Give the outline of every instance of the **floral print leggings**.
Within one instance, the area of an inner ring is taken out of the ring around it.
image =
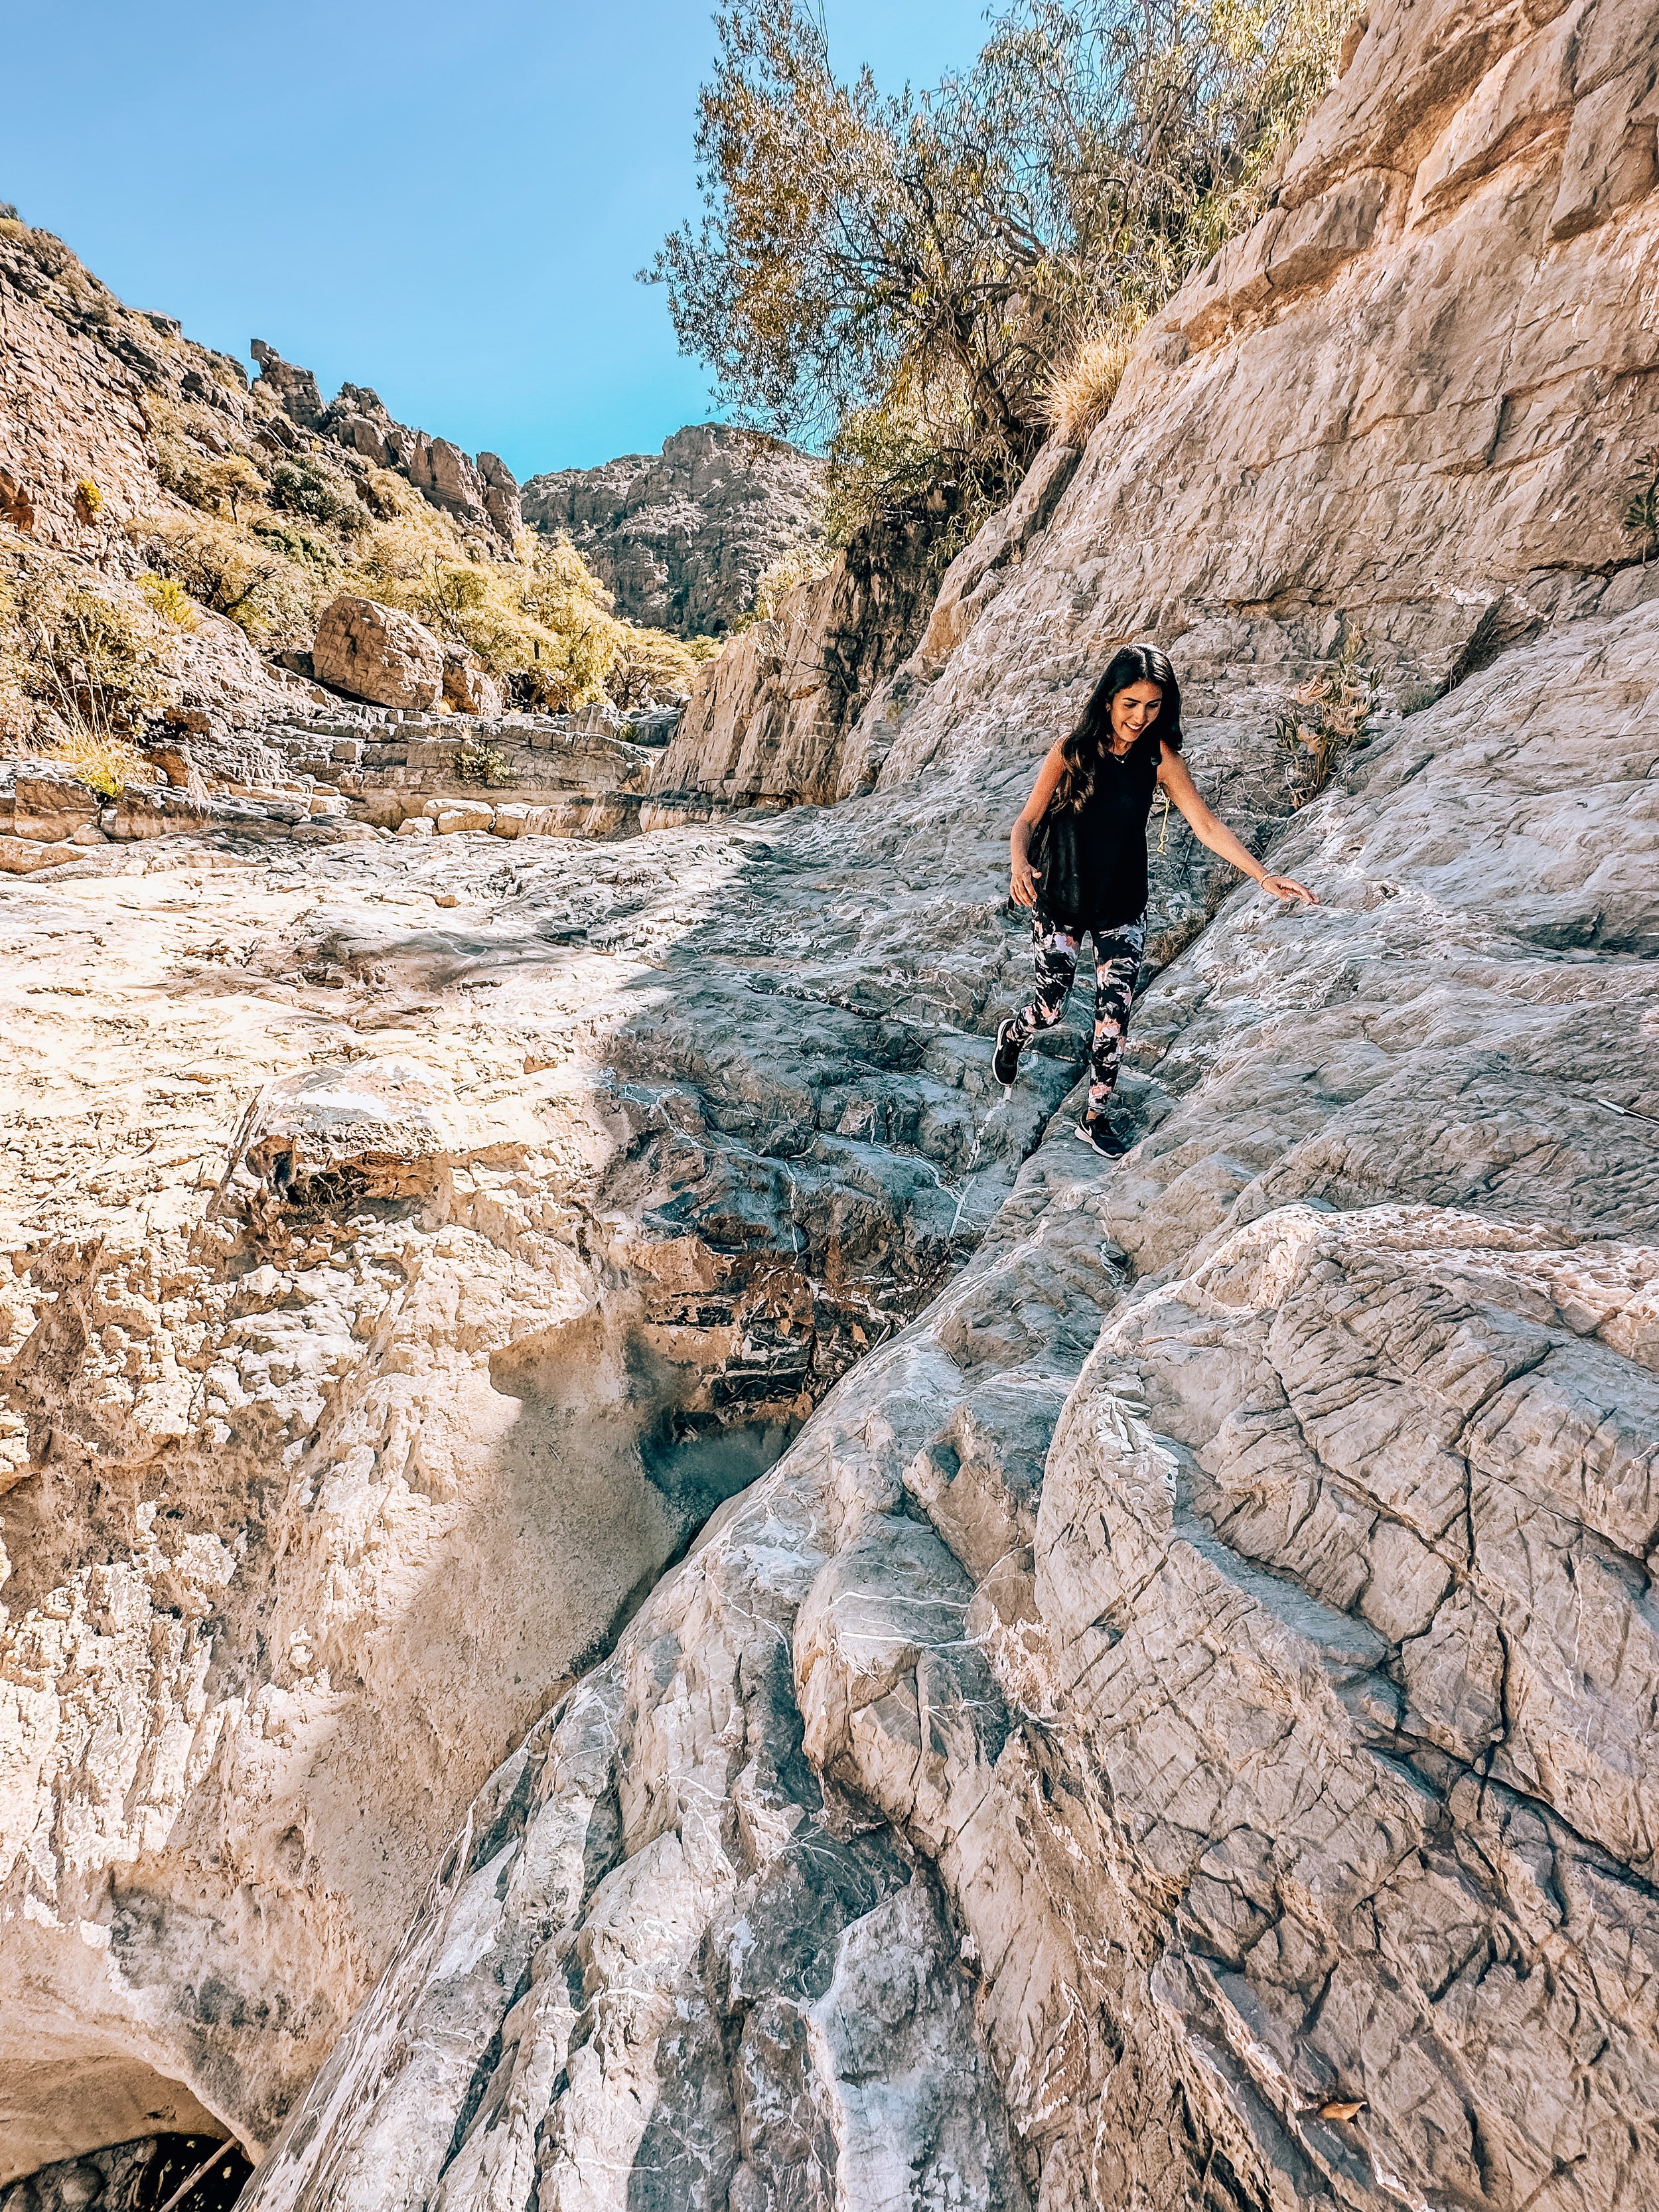
[[[1115,1085],[1145,941],[1145,920],[1140,919],[1106,931],[1095,930],[1096,999],[1087,1111],[1091,1117],[1103,1114]],[[1036,979],[1034,998],[1014,1018],[1015,1031],[1022,1051],[1039,1030],[1059,1024],[1076,975],[1083,932],[1067,930],[1037,912],[1031,916]]]

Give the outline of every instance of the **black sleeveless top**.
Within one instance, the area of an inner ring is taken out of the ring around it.
[[[1106,752],[1097,769],[1095,792],[1081,811],[1061,811],[1052,803],[1042,825],[1045,849],[1037,905],[1046,918],[1079,931],[1118,927],[1140,916],[1148,895],[1146,830],[1162,751],[1162,739],[1142,738],[1122,757]]]

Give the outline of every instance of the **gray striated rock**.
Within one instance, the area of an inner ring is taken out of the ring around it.
[[[776,616],[751,626],[701,672],[653,779],[654,803],[665,811],[700,795],[722,807],[744,807],[763,799],[824,801],[836,797],[846,780],[846,744],[861,714],[905,661],[927,620],[937,587],[936,548],[952,516],[949,500],[941,495],[921,514],[885,517],[860,532],[821,576],[786,593]]]
[[[304,428],[316,428],[323,420],[324,407],[316,378],[312,371],[285,361],[267,342],[256,338],[251,342],[250,352],[258,368],[256,380],[270,387],[286,415]]]
[[[752,601],[757,579],[783,553],[820,539],[821,465],[805,453],[758,434],[712,423],[685,427],[666,440],[659,455],[629,455],[592,469],[558,471],[534,476],[522,489],[524,518],[542,531],[567,532],[594,572],[615,595],[617,611],[627,619],[687,635],[723,634]]]
[[[334,442],[378,466],[399,471],[435,506],[452,514],[464,528],[496,538],[507,551],[523,525],[517,483],[498,455],[482,452],[475,460],[452,442],[395,422],[374,390],[346,383],[319,419],[319,426]]]
[[[1655,1532],[1659,1190],[1653,1127],[1659,1068],[1630,1004],[1658,934],[1650,771],[1659,740],[1659,611],[1650,608],[1518,651],[1376,747],[1279,848],[1326,902],[1294,915],[1243,891],[1146,997],[1129,1103],[1146,1136],[1121,1165],[1101,1167],[1058,1130],[1028,1164],[976,1257],[921,1319],[846,1378],[776,1468],[732,1504],[592,1674],[509,1760],[472,1808],[398,1956],[254,2181],[252,2207],[624,2204],[1019,2203],[1000,2148],[1006,2124],[1029,2199],[1045,2206],[1484,2206],[1641,2207],[1659,2192],[1659,2021],[1651,2002],[1652,1642],[1642,1591]],[[972,2035],[943,2041],[936,1898],[955,1930]],[[826,1947],[880,1961],[857,2004],[825,1998]],[[900,2168],[867,2163],[860,2130],[876,2093]],[[962,768],[925,785],[942,819],[970,787]],[[861,2050],[850,2081],[825,2011]]]
[[[265,2145],[397,1948],[416,1897],[469,1799],[711,1510],[768,1465],[818,1398],[929,1298],[972,1248],[1076,1073],[1085,1021],[1055,1034],[1011,1103],[988,1085],[989,1031],[1026,982],[1025,933],[1002,909],[1006,830],[1023,763],[977,788],[912,793],[827,825],[809,814],[578,848],[460,830],[317,852],[181,849],[123,884],[119,969],[94,944],[110,886],[77,881],[15,912],[18,1051],[39,1067],[99,1036],[90,1111],[22,1103],[5,1176],[30,1256],[0,1287],[14,1301],[0,1440],[11,1614],[0,1641],[0,1681],[19,1688],[0,1892],[0,2030],[38,2066],[9,2124],[19,2156],[71,2157],[175,2081],[250,2145]],[[1235,721],[1199,732],[1194,763],[1250,835],[1265,838],[1277,768],[1265,736]],[[1158,866],[1162,948],[1185,941],[1225,887],[1174,835]],[[926,2002],[915,2049],[936,2049],[955,2002],[951,1975]],[[92,2056],[120,2055],[121,2117],[110,2116]],[[116,1469],[142,1503],[104,1517]],[[179,1075],[181,1003],[191,1009],[189,1080]],[[170,1101],[159,1165],[150,1091]]]
[[[1391,3],[1373,9],[1268,218],[1157,329],[1051,516],[987,535],[945,595],[951,649],[866,731],[799,738],[781,805],[836,759],[881,785],[850,805],[561,851],[456,833],[125,884],[120,972],[100,950],[108,889],[61,868],[11,888],[16,1057],[32,1078],[6,1157],[26,1267],[0,1281],[7,1323],[7,1773],[0,1965],[14,2159],[70,2157],[173,2081],[266,2153],[255,2206],[1087,2208],[1641,2212],[1659,2195],[1650,1626],[1659,1075],[1653,1060],[1659,608],[1619,526],[1622,473],[1651,413],[1644,22],[1635,10]],[[1107,1166],[1066,1133],[1087,1016],[1044,1041],[1008,1102],[988,1082],[990,1034],[1025,981],[1024,935],[1002,909],[1006,826],[1041,750],[1122,623],[1160,620],[1187,684],[1201,785],[1261,848],[1284,793],[1273,720],[1352,631],[1362,622],[1392,689],[1453,688],[1381,730],[1275,848],[1325,903],[1281,912],[1199,870],[1182,826],[1158,825],[1160,921],[1116,1113],[1135,1148]],[[1472,468],[1472,408],[1492,404],[1499,439]]]

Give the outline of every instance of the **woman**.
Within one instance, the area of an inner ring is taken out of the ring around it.
[[[1143,946],[1147,885],[1146,825],[1155,788],[1160,784],[1201,842],[1279,898],[1317,903],[1311,891],[1292,879],[1270,874],[1204,804],[1180,755],[1183,738],[1179,688],[1168,656],[1155,647],[1136,645],[1119,649],[1094,689],[1077,728],[1048,752],[1011,836],[1012,898],[1033,912],[1036,980],[1032,1002],[999,1026],[993,1066],[996,1079],[1011,1088],[1022,1052],[1039,1030],[1057,1025],[1075,975],[1082,937],[1092,932],[1096,955],[1096,1014],[1086,1110],[1075,1134],[1103,1155],[1114,1158],[1129,1149],[1108,1125],[1107,1109],[1115,1082]],[[1033,862],[1031,840],[1040,825],[1045,831],[1041,874]]]

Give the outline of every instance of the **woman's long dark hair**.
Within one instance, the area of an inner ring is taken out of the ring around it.
[[[1158,714],[1135,744],[1154,750],[1160,744],[1178,753],[1184,738],[1179,684],[1168,656],[1156,647],[1133,644],[1116,650],[1091,692],[1080,720],[1061,745],[1065,768],[1053,802],[1059,811],[1079,811],[1092,797],[1099,769],[1111,743],[1111,705],[1117,694],[1142,681],[1158,685],[1162,695]]]

